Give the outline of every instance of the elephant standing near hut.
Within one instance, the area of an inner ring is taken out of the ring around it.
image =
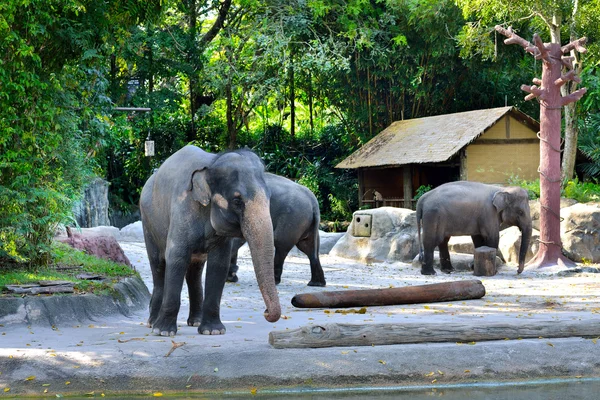
[[[320,213],[318,201],[313,193],[307,188],[284,177],[268,173],[265,176],[265,181],[271,193],[270,206],[270,211],[274,232],[275,255],[274,264],[274,275],[276,284],[280,283],[285,259],[295,244],[309,259],[311,271],[311,278],[307,286],[325,286],[326,282],[319,258],[319,248],[320,244],[319,231]],[[239,268],[237,264],[237,255],[239,248],[245,243],[244,239],[236,238],[233,242],[231,264],[227,280],[231,282],[238,282],[237,272]]]
[[[266,305],[265,317],[270,323],[280,319],[281,310],[273,273],[274,268],[273,231],[269,210],[270,192],[265,183],[264,164],[252,151],[242,150],[222,153],[217,155],[208,153],[194,146],[186,146],[169,157],[145,184],[141,194],[140,205],[145,241],[152,273],[154,287],[150,303],[150,315],[148,323],[154,333],[165,336],[174,336],[177,331],[177,316],[179,311],[183,281],[187,281],[190,297],[190,311],[187,325],[197,326],[200,334],[225,334],[225,328],[220,319],[220,302],[230,262],[232,237],[244,237],[248,241],[259,287]],[[204,299],[201,276],[205,261],[207,265],[205,284],[206,294]]]
[[[471,235],[475,248],[483,246],[498,248],[500,230],[514,225],[520,229],[522,236],[518,262],[518,274],[523,271],[532,233],[532,224],[527,190],[517,187],[503,187],[474,182],[460,181],[444,184],[424,194],[417,202],[417,227],[420,250],[419,257],[422,264],[421,271],[422,275],[435,275],[433,264],[434,247],[439,246],[440,262],[442,272],[451,273],[454,269],[450,261],[448,242],[451,236]]]

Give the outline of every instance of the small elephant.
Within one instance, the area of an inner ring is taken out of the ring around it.
[[[319,247],[320,243],[319,232],[320,212],[317,199],[309,189],[286,178],[276,175],[267,173],[264,178],[271,193],[270,211],[274,232],[275,255],[274,264],[274,274],[276,284],[280,284],[284,260],[294,245],[309,257],[311,270],[311,279],[307,286],[327,286],[319,258]],[[242,239],[236,238],[233,242],[231,264],[227,280],[231,282],[238,282],[237,272],[237,257],[238,249],[246,242]]]
[[[183,281],[187,280],[190,298],[189,326],[197,326],[200,334],[225,334],[225,328],[220,319],[220,302],[230,262],[232,237],[245,237],[248,241],[259,287],[266,305],[265,317],[270,323],[280,319],[281,310],[273,273],[274,266],[273,229],[269,212],[270,192],[265,182],[265,173],[262,161],[251,151],[243,150],[222,153],[217,155],[208,153],[194,146],[186,146],[169,157],[147,181],[141,193],[140,208],[146,246],[152,273],[154,287],[150,303],[150,315],[148,323],[154,333],[165,336],[174,336],[177,331],[177,318]],[[207,265],[205,284],[206,296],[204,300],[201,276],[205,261]]]
[[[426,275],[436,275],[433,266],[433,254],[435,247],[439,246],[441,268],[442,272],[450,273],[455,269],[451,266],[448,243],[451,236],[470,235],[476,248],[483,246],[498,248],[500,230],[515,225],[523,232],[520,248],[518,274],[523,271],[527,252],[532,234],[532,224],[527,190],[517,187],[501,187],[476,182],[460,181],[444,184],[424,194],[417,202],[417,227],[420,250],[419,258],[422,263],[421,274]]]

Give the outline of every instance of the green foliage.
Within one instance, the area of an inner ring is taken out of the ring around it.
[[[567,183],[564,189],[564,196],[568,198],[574,199],[580,202],[600,201],[600,184],[598,184],[598,181],[590,182],[581,182],[580,183],[578,179],[574,179],[567,182]]]
[[[138,273],[127,266],[102,259],[87,254],[62,243],[54,242],[51,246],[50,250],[52,261],[49,265],[43,266],[34,266],[23,268],[18,268],[10,267],[0,264],[0,292],[6,285],[13,284],[19,284],[36,283],[41,280],[65,280],[75,282],[75,289],[84,292],[96,292],[101,290],[105,290],[111,286],[106,283],[101,283],[88,281],[77,279],[75,275],[84,272],[102,275],[108,278],[119,278],[133,276]],[[56,265],[65,266],[74,266],[76,273],[56,269]]]
[[[419,198],[432,189],[432,186],[430,185],[422,185],[417,188],[417,189],[414,197],[413,200],[417,201]]]
[[[534,200],[540,198],[540,180],[538,179],[534,181],[529,181],[522,179],[517,176],[511,176],[508,180],[509,185],[516,186],[524,188],[528,192],[530,200]]]

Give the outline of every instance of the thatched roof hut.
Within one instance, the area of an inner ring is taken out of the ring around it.
[[[424,185],[436,186],[454,180],[468,180],[504,184],[512,175],[527,179],[536,179],[539,162],[539,140],[537,136],[540,123],[511,106],[491,109],[470,111],[395,122],[335,167],[359,169],[360,205],[376,203],[374,197],[377,192],[380,205],[392,205],[410,207],[414,188]]]

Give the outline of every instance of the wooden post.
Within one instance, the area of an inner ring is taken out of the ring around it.
[[[461,322],[428,323],[424,322],[412,323],[340,324],[310,325],[291,330],[279,331],[270,331],[269,336],[269,343],[275,348],[318,348],[344,346],[363,346],[420,343],[447,342],[459,342],[463,343],[510,339],[514,340],[523,339],[579,337],[597,337],[600,333],[600,328],[597,320],[581,321],[524,321],[518,324],[513,322],[491,323],[483,321],[469,320],[469,323]]]
[[[474,256],[474,276],[491,276],[496,275],[497,271],[495,263],[496,259],[497,249],[486,246],[482,246],[475,249]]]
[[[407,209],[412,209],[413,188],[412,185],[412,164],[407,164],[403,166],[403,194],[404,202],[403,206]]]
[[[485,288],[480,280],[467,280],[396,288],[321,292],[294,295],[291,301],[294,306],[300,308],[334,308],[391,305],[425,303],[477,299],[485,296]]]

